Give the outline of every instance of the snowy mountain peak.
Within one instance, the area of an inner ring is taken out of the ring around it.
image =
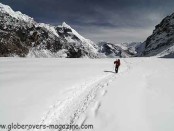
[[[8,12],[10,14],[14,13],[14,12],[11,8],[10,6],[2,4],[1,2],[0,4],[0,11],[3,12],[1,11]]]
[[[23,14],[19,11],[13,11],[10,6],[2,4],[1,2],[0,5],[0,12],[5,13],[6,13],[11,16],[19,20],[22,20],[26,22],[33,23],[34,22],[33,18],[30,17],[24,14]]]
[[[60,36],[63,34],[66,40],[71,42],[74,43],[72,42],[77,42],[77,41],[81,43],[81,45],[89,50],[90,50],[96,54],[97,54],[97,51],[95,43],[90,40],[85,38],[79,34],[79,33],[66,23],[64,22],[63,21],[62,25],[57,27],[57,29],[59,33]]]
[[[165,17],[159,24],[155,26],[155,30],[153,31],[152,35],[148,37],[144,43],[145,45],[145,49],[143,53],[143,55],[148,56],[159,56],[161,57],[174,56],[174,52],[173,48],[174,44],[174,13],[169,16]]]
[[[63,29],[64,28],[66,28],[71,30],[73,34],[83,42],[87,40],[82,36],[70,26],[66,23],[64,21],[62,24]]]
[[[18,11],[14,11],[8,6],[0,3],[0,32],[1,30],[0,37],[0,56],[10,56],[31,57],[29,56],[36,57],[65,57],[72,58],[87,57],[94,58],[98,57],[98,53],[93,42],[85,38],[67,24],[64,22],[59,26],[55,26],[43,23],[39,23],[35,22],[32,18]]]
[[[62,25],[62,27],[67,27],[65,28],[73,29],[65,22],[63,22]]]

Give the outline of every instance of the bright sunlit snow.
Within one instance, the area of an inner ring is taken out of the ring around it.
[[[171,59],[147,58],[137,58],[121,59],[121,67],[118,74],[114,73],[113,59],[61,59],[49,58],[45,59],[1,58],[0,61],[0,123],[5,124],[15,123],[38,124],[69,124],[73,121],[71,124],[93,124],[94,128],[93,131],[162,131],[173,131],[174,127],[173,123],[174,119],[174,98],[173,94],[174,90],[173,86],[174,70],[173,71],[174,61]]]

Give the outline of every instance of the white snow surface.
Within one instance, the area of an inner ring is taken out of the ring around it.
[[[104,97],[99,98],[95,103],[98,106],[93,106],[93,109],[89,109],[88,114],[88,118],[85,123],[95,123],[94,125],[95,131],[114,131],[112,130],[119,131],[174,131],[174,125],[173,123],[174,119],[174,95],[173,97],[174,90],[173,86],[174,70],[172,69],[174,65],[174,59],[167,59],[149,58],[145,59],[139,58],[140,59],[135,58],[131,59],[126,59],[126,63],[128,68],[125,72],[118,74],[109,86],[105,88],[105,92],[107,92]]]
[[[173,123],[174,119],[174,97],[173,95],[174,91],[173,84],[174,72],[173,68],[174,64],[174,59],[151,58],[137,58],[121,59],[121,66],[118,74],[114,73],[113,59],[83,59],[47,58],[43,59],[21,58],[1,58],[0,62],[0,123],[3,124],[17,123],[36,124],[85,124],[91,124],[95,127],[91,131],[110,131],[114,130],[121,131],[173,131],[174,127]]]

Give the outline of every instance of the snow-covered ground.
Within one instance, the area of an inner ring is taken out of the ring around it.
[[[112,74],[103,71],[112,70],[113,66],[113,60],[109,59],[101,59],[97,60],[93,59],[57,59],[53,58],[43,59],[34,59],[12,58],[1,58],[0,61],[0,111],[0,123],[23,122],[29,122],[35,123],[40,122],[43,113],[47,113],[50,108],[50,106],[56,104],[60,98],[66,99],[64,96],[71,97],[70,93],[80,93],[89,85],[99,81],[108,77]]]
[[[0,58],[0,124],[7,124],[14,123],[39,124],[94,124],[94,131],[109,131],[113,130],[122,131],[173,131],[174,127],[173,123],[174,119],[174,90],[173,86],[174,70],[174,59],[146,58],[137,58],[121,59],[121,66],[119,74],[114,73],[113,59],[61,59],[49,58],[45,59],[13,58]]]
[[[95,102],[97,106],[91,110],[91,108],[88,112],[89,119],[87,119],[86,123],[94,123],[95,131],[114,131],[112,130],[119,131],[174,131],[174,94],[173,96],[174,90],[174,69],[173,71],[174,64],[174,60],[172,59],[143,58],[145,59],[139,58],[140,59],[134,58],[136,59],[126,59],[127,64],[129,68],[127,71],[116,76],[116,79],[105,89],[107,93],[105,96],[99,99]]]

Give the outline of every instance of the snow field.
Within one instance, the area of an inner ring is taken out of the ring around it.
[[[129,69],[125,73],[119,74],[115,80],[107,87],[107,93],[100,101],[100,105],[97,110],[97,114],[93,116],[93,112],[90,108],[88,111],[88,118],[85,123],[94,123],[94,131],[109,131],[113,130],[122,131],[166,131],[173,131],[174,129],[173,120],[174,122],[174,102],[173,104],[174,99],[173,94],[174,90],[173,85],[174,72],[172,68],[173,68],[174,63],[173,59],[167,59],[145,58],[135,58],[131,59],[125,59],[129,66]]]
[[[44,121],[44,122],[49,123],[48,121],[54,121],[50,115],[48,115],[56,112],[56,110],[64,110],[63,107],[67,107],[68,103],[77,99],[76,95],[79,96],[85,95],[84,96],[83,100],[88,94],[91,90],[93,86],[94,87],[101,81],[99,80],[104,80],[110,77],[111,73],[103,71],[112,71],[114,66],[113,65],[113,59],[100,59],[96,60],[94,59],[56,59],[52,58],[44,59],[34,59],[12,58],[0,58],[0,84],[1,82],[0,91],[0,123],[10,123],[14,122],[30,124],[37,124]],[[59,105],[61,100],[63,101],[60,108],[48,108],[52,105]],[[54,112],[48,113],[51,109]],[[47,116],[51,119],[46,119]],[[120,69],[123,71],[124,67]],[[74,110],[76,109],[74,106]]]
[[[174,63],[173,59],[147,58],[131,58],[121,59],[121,67],[118,74],[113,73],[114,67],[113,63],[114,59],[55,59],[51,58],[43,59],[33,59],[11,58],[0,58],[0,65],[0,123],[4,124],[14,122],[30,124],[79,124],[91,124],[95,127],[91,131],[108,131],[112,130],[123,131],[173,131],[174,129],[173,123],[174,119],[174,99],[173,94],[174,90],[173,85],[174,71],[173,69]]]

